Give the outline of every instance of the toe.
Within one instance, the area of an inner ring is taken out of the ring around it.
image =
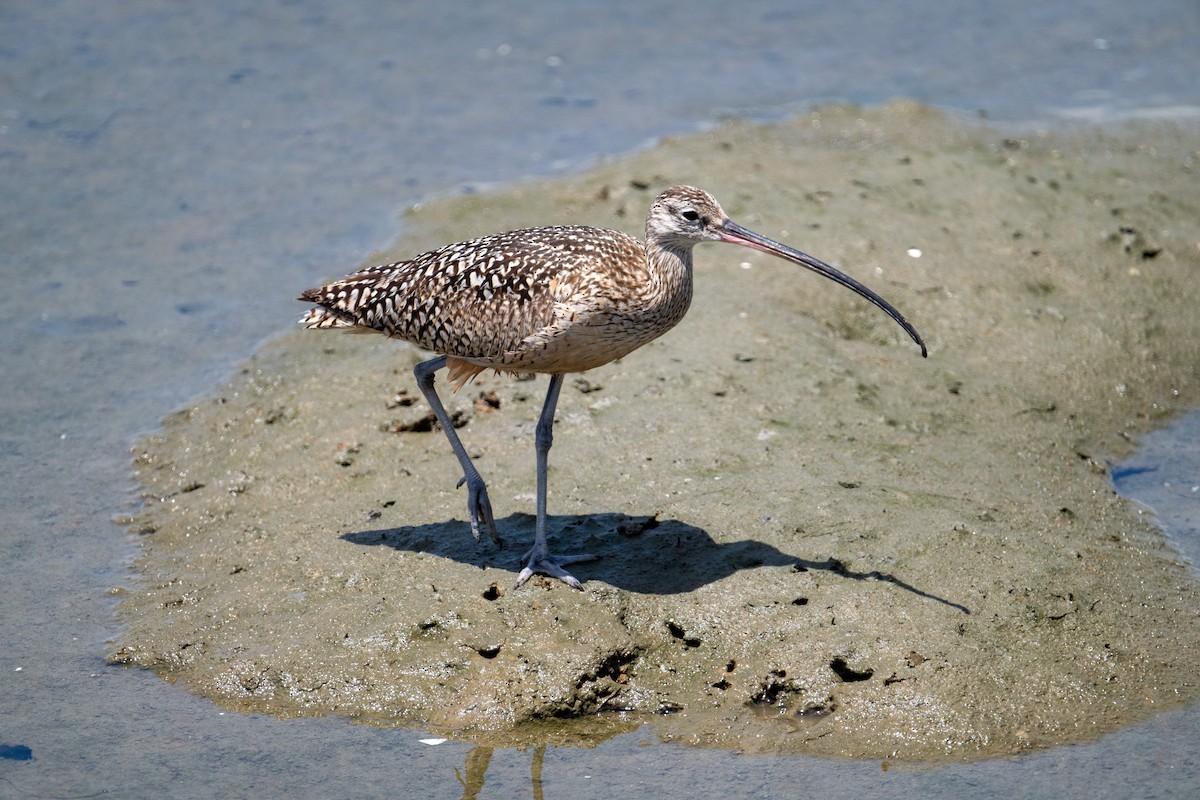
[[[546,559],[530,559],[518,576],[514,588],[519,587],[529,580],[534,574],[540,574],[557,579],[577,590],[582,590],[582,583],[559,565]]]

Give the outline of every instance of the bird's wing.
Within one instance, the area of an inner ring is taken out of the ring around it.
[[[588,319],[603,303],[603,277],[610,266],[614,236],[625,251],[641,253],[639,242],[614,231],[581,227],[557,227],[519,230],[448,245],[401,262],[372,267],[303,294],[300,299],[318,304],[300,321],[310,327],[334,327],[377,332],[411,342],[431,351],[474,361],[503,363],[529,346],[531,337],[540,342]]]

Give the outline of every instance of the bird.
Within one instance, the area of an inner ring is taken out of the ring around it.
[[[531,227],[449,244],[402,261],[370,267],[301,294],[299,300],[314,304],[298,322],[307,328],[379,333],[414,344],[436,355],[414,366],[416,383],[431,408],[462,469],[472,535],[479,542],[482,527],[501,546],[485,482],[464,447],[435,387],[435,373],[444,368],[455,393],[481,372],[548,374],[549,384],[535,429],[536,513],[534,541],[515,583],[519,587],[536,573],[557,579],[578,590],[583,586],[564,566],[594,557],[590,555],[551,557],[547,541],[547,469],[555,412],[565,375],[587,371],[619,359],[667,332],[685,316],[693,296],[693,247],[704,242],[726,242],[765,252],[830,279],[860,295],[896,321],[928,357],[924,339],[896,308],[852,277],[814,257],[732,222],[714,197],[702,189],[681,185],[664,189],[652,203],[646,219],[644,242],[617,230],[586,226]]]

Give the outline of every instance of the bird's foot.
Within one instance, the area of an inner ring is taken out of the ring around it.
[[[525,565],[519,575],[514,588],[521,586],[535,574],[539,574],[558,579],[575,589],[583,590],[581,582],[564,569],[563,565],[573,563],[596,560],[598,556],[591,554],[583,554],[557,557],[551,560],[548,553],[537,553],[536,547],[524,556]]]
[[[479,475],[465,476],[458,481],[455,488],[459,488],[466,482],[468,490],[468,498],[467,502],[471,523],[472,535],[477,543],[480,539],[480,524],[485,526],[492,541],[502,547],[504,543],[498,534],[485,482]]]

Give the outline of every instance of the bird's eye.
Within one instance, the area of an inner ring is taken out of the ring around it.
[[[700,216],[698,212],[692,209],[687,209],[680,212],[680,216],[687,221],[694,222],[699,220]]]

